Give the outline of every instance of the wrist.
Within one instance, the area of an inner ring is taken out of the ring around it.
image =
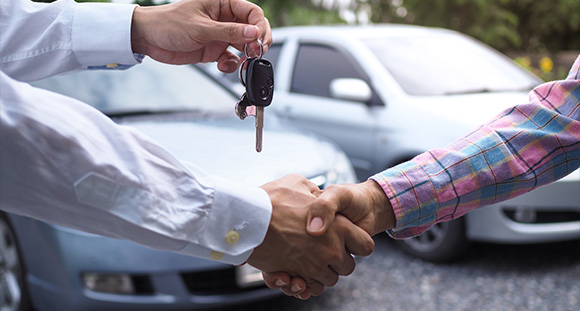
[[[136,6],[133,12],[131,27],[131,45],[133,53],[135,53],[147,55],[146,51],[147,49],[147,43],[144,32],[145,32],[147,12],[147,8]]]
[[[375,180],[369,180],[362,183],[365,189],[366,195],[369,199],[369,208],[371,209],[375,223],[373,235],[383,232],[392,228],[395,226],[396,222],[392,206],[386,194],[380,185]]]

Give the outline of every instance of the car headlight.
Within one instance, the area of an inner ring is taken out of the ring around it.
[[[347,157],[344,152],[341,151],[336,154],[334,161],[330,167],[328,172],[326,176],[327,180],[325,185],[349,183],[358,183],[354,170],[350,161]]]

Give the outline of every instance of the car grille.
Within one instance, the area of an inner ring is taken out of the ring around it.
[[[205,271],[182,273],[181,276],[189,292],[195,295],[203,295],[232,294],[246,292],[261,288],[265,288],[266,286],[262,285],[251,288],[242,288],[237,286],[235,268],[233,268]]]
[[[154,290],[153,286],[149,277],[144,275],[135,275],[131,278],[137,295],[150,295],[154,294]]]

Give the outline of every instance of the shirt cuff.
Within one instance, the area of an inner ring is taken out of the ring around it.
[[[387,231],[390,236],[397,239],[402,239],[412,237],[420,234],[427,230],[435,223],[437,211],[438,203],[431,184],[425,173],[420,166],[412,161],[408,161],[386,170],[371,177],[374,180],[380,185],[390,201],[396,219],[396,223],[394,228]]]
[[[272,212],[272,207],[270,199],[267,193],[259,187],[236,183],[214,176],[214,186],[215,194],[210,213],[206,222],[202,237],[198,243],[211,251],[210,259],[220,260],[220,254],[228,255],[221,260],[236,264],[241,264],[249,257],[254,248],[262,243],[268,229]]]
[[[136,5],[124,4],[81,3],[76,7],[72,28],[72,48],[78,62],[85,67],[112,64],[134,65],[140,62],[133,54],[131,44],[131,30],[132,16]]]

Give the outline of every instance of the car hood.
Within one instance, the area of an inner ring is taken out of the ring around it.
[[[255,149],[255,135],[254,118],[242,121],[237,119],[197,121],[161,122],[150,120],[131,121],[129,117],[119,122],[125,125],[129,125],[144,133],[163,146],[180,160],[190,162],[210,173],[231,180],[256,185],[260,185],[289,174],[295,173],[311,178],[325,173],[333,162],[338,150],[331,143],[297,132],[290,132],[287,128],[283,131],[276,129],[269,129],[266,122],[263,135],[263,150],[259,154]]]
[[[484,93],[460,95],[454,95],[431,97],[417,97],[411,101],[411,105],[414,105],[417,110],[413,109],[415,111],[420,111],[434,118],[447,121],[458,125],[462,125],[472,130],[477,126],[482,125],[496,116],[506,109],[516,105],[528,103],[529,99],[527,92],[506,92],[502,93]]]

